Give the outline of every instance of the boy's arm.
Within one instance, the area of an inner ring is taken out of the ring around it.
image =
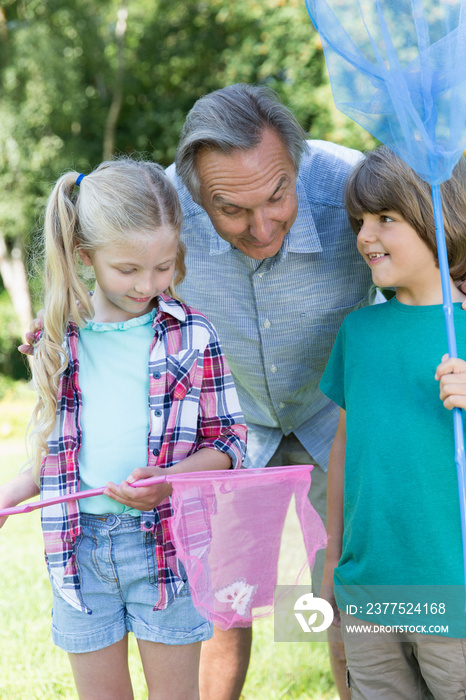
[[[437,368],[435,378],[440,384],[440,398],[443,402],[445,407],[450,410],[456,407],[466,409],[466,362],[458,358],[451,358],[447,355],[444,355],[441,363]]]
[[[346,411],[340,408],[340,415],[337,429],[330,453],[327,487],[327,528],[328,540],[321,592],[321,596],[331,604],[334,611],[333,625],[340,626],[340,617],[334,595],[334,570],[338,564],[341,554],[344,523],[343,514],[344,480],[346,445]]]
[[[0,509],[12,507],[39,494],[40,490],[38,486],[32,478],[31,468],[8,482],[0,486]],[[0,518],[0,528],[5,523],[7,516]]]

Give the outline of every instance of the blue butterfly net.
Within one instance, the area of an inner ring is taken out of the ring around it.
[[[321,38],[336,107],[362,126],[400,157],[431,185],[439,262],[442,279],[443,303],[449,356],[457,357],[447,254],[444,233],[440,184],[450,177],[466,146],[466,0],[305,0],[309,14]],[[455,443],[455,460],[457,469],[462,531],[464,569],[466,582],[466,462],[461,411],[456,407],[453,411]]]
[[[308,12],[321,38],[336,106],[401,157],[428,183],[437,184],[449,178],[466,145],[466,0],[328,0],[306,0]]]

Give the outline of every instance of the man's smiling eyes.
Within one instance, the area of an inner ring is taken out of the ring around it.
[[[228,206],[224,205],[221,209],[222,213],[227,216],[234,216],[245,211],[245,207],[237,207],[232,205]],[[268,200],[267,204],[273,204],[277,203],[281,201],[284,195],[284,191],[282,189],[276,193]]]

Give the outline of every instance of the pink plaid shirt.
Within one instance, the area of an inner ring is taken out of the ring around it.
[[[150,347],[149,364],[149,395],[150,429],[148,440],[148,466],[168,468],[201,448],[213,448],[230,455],[233,468],[241,466],[245,453],[246,429],[231,374],[214,328],[202,314],[165,295],[160,295],[158,312],[153,323],[154,337]],[[78,348],[79,328],[70,322],[64,345],[69,361],[68,369],[61,376],[57,399],[58,407],[56,424],[48,440],[49,453],[43,463],[41,473],[41,498],[47,498],[76,492],[80,489],[78,455],[81,442],[80,420],[82,399],[78,378],[79,372]],[[81,531],[79,505],[76,501],[43,508],[42,519],[46,560],[51,579],[63,598],[80,611],[91,613],[82,598],[75,554],[75,542]],[[141,529],[153,532],[159,579],[159,597],[154,609],[166,609],[184,584],[184,576],[171,539],[169,521],[172,511],[169,498],[154,509],[141,514]],[[184,534],[187,539],[209,543],[208,518],[199,517],[202,504],[198,501],[186,507],[192,508],[191,529]]]

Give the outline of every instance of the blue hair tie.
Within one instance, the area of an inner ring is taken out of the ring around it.
[[[75,184],[77,186],[79,186],[81,182],[84,177],[84,175],[82,172],[78,177]]]

